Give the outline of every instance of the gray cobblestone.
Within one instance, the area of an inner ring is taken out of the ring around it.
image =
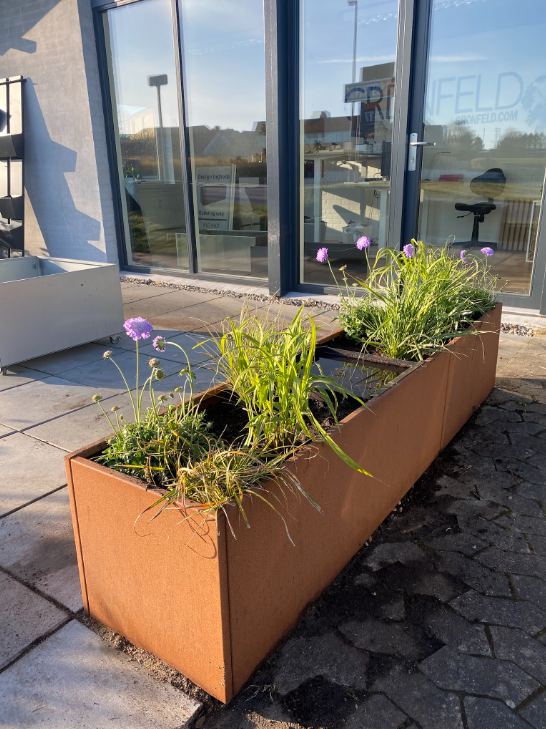
[[[538,468],[518,460],[506,458],[500,458],[496,465],[498,469],[502,469],[527,481],[541,485],[546,485],[546,474]]]
[[[491,656],[491,649],[483,626],[472,624],[445,606],[441,606],[423,622],[435,636],[454,650],[465,653],[487,656]]]
[[[368,662],[368,655],[345,644],[339,637],[331,633],[326,635],[309,639],[299,638],[289,640],[283,647],[277,667],[277,673],[274,681],[276,689],[283,695],[295,689],[306,680],[320,675],[336,684],[352,686],[356,688],[364,688],[366,684],[366,673]]]
[[[451,601],[450,606],[469,620],[476,620],[482,623],[522,628],[530,634],[535,634],[546,627],[546,613],[529,603],[495,597],[485,596],[471,590]]]
[[[546,611],[546,582],[543,580],[537,579],[533,577],[515,575],[511,577],[518,595],[521,599],[529,601]]]
[[[528,534],[535,534],[541,536],[546,536],[546,519],[538,519],[521,516],[505,516],[498,518],[498,523],[506,528],[521,532]]]
[[[443,689],[460,691],[473,694],[478,694],[513,702],[516,706],[540,687],[539,683],[533,679],[516,666],[507,661],[496,660],[480,656],[472,656],[454,652],[449,647],[445,647],[420,663],[420,670],[438,686]]]
[[[473,556],[477,551],[486,547],[488,543],[481,538],[467,533],[460,532],[458,533],[450,534],[437,537],[424,543],[434,550],[460,552],[467,556]]]
[[[546,537],[542,536],[534,535],[529,535],[528,539],[533,551],[540,555],[546,555]]]
[[[535,500],[537,501],[546,502],[546,486],[527,482],[522,482],[516,486],[515,492],[522,497]]]
[[[512,594],[508,580],[505,576],[491,571],[479,563],[458,553],[453,553],[443,552],[438,555],[436,561],[436,565],[439,570],[453,575],[471,587],[478,591],[483,592],[487,595],[505,596],[508,597]]]
[[[408,541],[408,542],[387,543],[378,545],[366,560],[366,565],[374,571],[376,571],[397,562],[404,564],[417,560],[425,559],[426,555],[420,547]]]
[[[546,729],[546,691],[545,691],[533,701],[520,711],[521,715],[536,729]]]
[[[497,701],[475,697],[465,697],[464,704],[467,721],[469,729],[528,729],[528,725],[524,722],[504,704]]]
[[[376,680],[372,688],[376,691],[383,691],[399,707],[409,716],[419,722],[422,729],[463,729],[459,699],[453,694],[438,689],[433,682],[420,673],[407,674],[403,670],[394,672],[389,676]]]
[[[407,716],[401,711],[388,699],[383,695],[379,694],[371,697],[367,702],[363,704],[352,714],[344,725],[344,729],[398,729],[407,720]]]
[[[423,657],[418,633],[416,627],[409,625],[402,625],[398,623],[388,623],[372,618],[368,618],[363,621],[350,621],[339,626],[340,630],[346,638],[358,648],[368,650],[372,652],[398,656],[414,660]]]
[[[504,551],[492,546],[479,554],[474,558],[491,569],[503,573],[511,573],[539,577],[543,577],[546,573],[546,559],[540,555],[536,554],[524,554]]]
[[[513,662],[546,686],[546,646],[540,643],[519,629],[515,629],[491,626],[491,633],[493,640],[495,656],[500,659]]]
[[[495,523],[474,517],[469,518],[459,518],[458,521],[460,527],[463,531],[479,537],[488,543],[493,544],[503,550],[518,552],[529,553],[530,550],[525,538],[521,533],[511,531]]]

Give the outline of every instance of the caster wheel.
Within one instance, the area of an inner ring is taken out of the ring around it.
[[[120,340],[120,336],[118,335],[114,335],[116,336],[111,336],[109,337],[111,345],[116,345],[118,344]]]
[[[7,368],[5,367],[0,367],[0,376],[4,376],[7,375]]]

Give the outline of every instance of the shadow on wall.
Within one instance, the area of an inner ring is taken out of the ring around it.
[[[82,260],[103,260],[103,252],[97,247],[101,234],[101,222],[78,210],[74,202],[66,177],[66,173],[74,173],[76,168],[77,152],[56,142],[51,139],[31,78],[27,78],[24,89],[25,105],[25,189],[39,228],[44,240],[45,248],[49,256],[76,258]],[[65,123],[70,125],[70,113],[66,113]],[[85,180],[75,180],[76,184],[85,185]]]
[[[58,4],[61,0],[40,0],[29,3],[22,0],[5,0],[0,3],[0,57],[12,49],[27,53],[36,53],[36,42],[23,37],[51,10]]]

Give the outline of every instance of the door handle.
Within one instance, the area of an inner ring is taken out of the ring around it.
[[[416,147],[435,146],[435,143],[433,142],[418,141],[418,133],[411,133],[410,136],[409,147]],[[407,167],[408,171],[415,171],[417,163],[417,155],[416,150],[409,149],[408,162]]]

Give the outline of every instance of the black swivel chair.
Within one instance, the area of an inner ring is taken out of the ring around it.
[[[465,212],[468,215],[473,214],[474,218],[471,240],[460,244],[463,246],[471,247],[486,246],[496,249],[498,243],[486,243],[479,241],[479,224],[484,222],[485,216],[497,208],[493,200],[501,196],[505,186],[506,178],[503,172],[500,168],[491,168],[479,176],[472,179],[470,183],[470,189],[477,196],[483,198],[487,198],[487,202],[481,202],[473,204],[459,203],[454,204],[457,211]],[[456,216],[461,218],[467,216]]]

